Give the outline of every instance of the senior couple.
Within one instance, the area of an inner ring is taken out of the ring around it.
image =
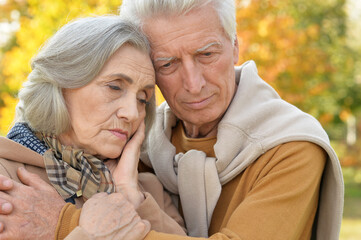
[[[337,156],[331,147],[326,133],[314,118],[281,99],[274,90],[259,77],[253,60],[234,68],[238,60],[238,42],[236,37],[235,0],[123,0],[119,16],[107,16],[79,19],[64,26],[48,41],[32,61],[32,71],[20,92],[16,123],[5,138],[1,138],[0,217],[0,239],[207,239],[338,239],[343,207],[343,180]],[[166,100],[154,113],[154,86],[156,82]]]

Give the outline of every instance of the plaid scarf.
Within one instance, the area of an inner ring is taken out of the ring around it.
[[[44,154],[44,162],[49,180],[63,198],[66,199],[76,194],[79,198],[81,195],[87,199],[88,199],[97,192],[104,192],[111,193],[115,191],[115,187],[113,183],[111,174],[109,170],[101,160],[92,155],[86,153],[82,150],[73,148],[69,146],[62,146],[58,139],[53,135],[48,135],[40,133],[42,134],[37,134],[46,144],[50,148]]]

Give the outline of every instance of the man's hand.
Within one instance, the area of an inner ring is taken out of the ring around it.
[[[6,191],[11,190],[14,186],[13,180],[9,179],[9,178],[2,175],[0,175],[0,191]],[[13,209],[13,205],[5,200],[0,198],[0,214],[9,214],[11,213]],[[3,226],[1,222],[0,225],[0,232],[2,232],[3,228],[2,228]]]
[[[121,193],[114,193],[109,195],[105,193],[98,193],[88,200],[83,206],[80,217],[79,226],[89,234],[92,236],[92,239],[130,239],[134,240],[143,239],[150,230],[150,224],[147,220],[142,220],[136,212],[133,205],[125,199]]]
[[[54,188],[45,182],[38,176],[27,171],[23,168],[19,168],[17,172],[19,179],[26,185],[11,181],[9,183],[3,175],[0,179],[0,186],[1,190],[10,189],[10,190],[0,192],[1,213],[3,214],[7,213],[9,215],[0,215],[0,239],[54,239],[58,218],[62,208],[66,204]]]

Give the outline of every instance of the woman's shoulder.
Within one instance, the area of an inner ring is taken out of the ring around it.
[[[0,158],[3,158],[17,162],[40,167],[44,167],[43,157],[39,154],[28,148],[18,143],[4,137],[0,137]]]

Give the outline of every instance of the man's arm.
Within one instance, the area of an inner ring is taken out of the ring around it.
[[[66,204],[53,187],[44,182],[40,177],[35,174],[30,173],[23,168],[19,168],[17,174],[18,172],[19,179],[25,184],[21,184],[16,182],[10,182],[3,175],[0,180],[0,187],[5,188],[6,192],[0,192],[1,206],[1,213],[7,213],[7,215],[0,215],[0,221],[3,227],[0,235],[0,239],[54,239],[58,217],[64,205]]]
[[[45,182],[38,176],[25,170],[24,168],[18,168],[18,174],[19,178],[24,184],[18,183],[4,176],[0,175],[0,204],[1,208],[0,223],[0,239],[54,239],[59,215],[63,208],[66,204],[54,188]],[[113,194],[109,195],[99,194],[93,199],[88,199],[86,206],[90,207],[85,210],[85,216],[81,217],[79,222],[80,226],[76,228],[75,234],[71,234],[65,239],[78,239],[76,233],[80,232],[91,239],[111,239],[115,236],[120,239],[143,239],[145,235],[149,232],[150,225],[146,220],[141,220],[131,204],[120,194],[117,195]],[[108,216],[112,222],[104,221]],[[98,217],[102,214],[106,214],[104,218]],[[103,204],[97,204],[96,200],[100,201]],[[86,226],[86,229],[81,227]]]
[[[314,212],[317,208],[320,183],[324,166],[326,161],[326,155],[322,148],[314,144],[306,142],[291,142],[277,147],[269,151],[259,158],[256,163],[242,174],[247,175],[243,180],[247,183],[233,182],[231,189],[223,189],[227,201],[221,199],[215,211],[212,221],[222,221],[216,226],[211,224],[211,235],[209,239],[303,239],[310,239],[309,232],[302,232],[306,224],[312,224]],[[202,239],[150,231],[145,240],[197,240]],[[245,196],[240,199],[239,195]]]
[[[266,236],[271,239],[299,239],[300,232],[295,232],[294,222],[299,230],[300,220],[303,224],[308,221],[310,201],[317,206],[317,202],[319,189],[318,189],[326,158],[323,150],[314,144],[297,142],[285,144],[270,151],[263,155],[256,163],[261,164],[259,174],[253,174],[256,178],[250,192],[246,194],[246,198],[242,201],[235,205],[234,209],[224,221],[226,223],[220,228],[215,229],[215,233],[210,236],[210,239],[233,239],[242,238],[247,239],[253,236]],[[165,239],[201,239],[151,231],[147,235],[145,239],[149,240],[154,239],[160,240]],[[95,216],[88,214],[92,211],[82,211],[82,217],[88,220],[94,218],[111,220],[102,213]],[[106,206],[102,201],[98,200],[98,204]],[[84,206],[83,210],[88,207]]]

